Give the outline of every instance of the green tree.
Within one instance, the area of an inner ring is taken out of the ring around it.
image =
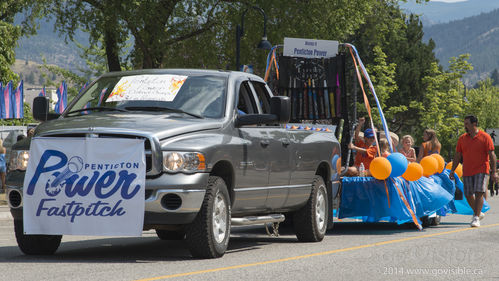
[[[26,79],[26,83],[33,84],[35,83],[35,76],[33,72],[31,72],[27,75]]]
[[[428,128],[436,130],[438,134],[438,138],[442,145],[441,154],[445,156],[449,159],[453,153],[458,136],[462,133],[465,102],[464,101],[464,87],[461,81],[462,77],[467,71],[472,70],[472,66],[468,63],[469,54],[463,54],[457,58],[453,57],[449,62],[450,66],[449,72],[442,72],[439,68],[436,63],[432,63],[431,73],[423,78],[423,83],[425,87],[425,95],[423,101],[414,105],[420,110],[419,117],[420,122],[419,133],[421,135],[423,129]]]
[[[467,93],[467,98],[468,102],[465,105],[465,115],[476,115],[479,121],[479,126],[483,129],[495,128],[499,128],[499,87],[493,86],[492,79],[487,79],[478,83],[478,88],[469,90]]]
[[[9,68],[15,63],[15,55],[14,51],[17,44],[17,40],[23,35],[35,34],[36,28],[35,19],[41,16],[43,5],[49,0],[42,0],[38,1],[34,0],[4,0],[0,2],[0,82],[6,83],[10,80],[18,82],[20,77]],[[19,25],[14,25],[14,16],[22,12],[24,16],[22,23]]]
[[[235,35],[236,25],[241,23],[241,15],[247,8],[255,5],[264,9],[268,18],[267,29],[269,40],[275,44],[282,44],[284,36],[295,37],[343,40],[356,31],[378,2],[389,3],[394,6],[398,1],[392,0],[359,0],[293,1],[281,0],[271,1],[257,0],[243,1],[193,0],[131,1],[105,0],[101,1],[89,0],[80,1],[74,0],[54,0],[48,9],[57,17],[57,29],[72,39],[76,29],[81,28],[91,31],[90,40],[92,45],[104,50],[108,70],[120,70],[130,59],[134,68],[183,67],[220,68],[235,67]],[[266,52],[259,52],[253,47],[262,37],[263,18],[258,12],[250,8],[246,14],[244,27],[245,33],[241,42],[241,62],[254,62],[258,73],[264,72]],[[123,49],[130,34],[134,42],[129,55],[125,57],[119,50]]]
[[[431,74],[432,63],[438,64],[433,51],[435,45],[431,40],[427,43],[423,43],[423,34],[422,25],[418,17],[414,15],[405,15],[400,9],[398,5],[387,1],[379,1],[367,17],[366,21],[354,35],[349,39],[357,48],[362,59],[369,70],[374,71],[375,67],[380,67],[379,56],[375,48],[380,48],[386,56],[385,61],[387,66],[394,66],[394,73],[389,78],[395,81],[395,86],[386,96],[380,97],[384,112],[391,131],[398,133],[415,133],[414,128],[420,126],[419,117],[420,106],[425,96],[423,81],[424,77]],[[384,86],[377,81],[373,83],[377,93],[384,94],[378,88],[382,89]],[[371,99],[371,105],[375,102]],[[386,68],[387,73],[391,72]]]
[[[492,85],[497,86],[499,86],[499,71],[496,69],[495,68],[493,72],[492,72],[490,77],[492,81]]]

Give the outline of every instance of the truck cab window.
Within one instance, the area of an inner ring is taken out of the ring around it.
[[[252,84],[255,91],[259,100],[260,105],[264,114],[270,114],[270,106],[269,101],[271,97],[267,89],[265,84],[258,82],[252,81]]]
[[[237,106],[238,114],[258,114],[258,110],[250,88],[248,82],[242,82],[241,85],[238,97],[238,104]]]

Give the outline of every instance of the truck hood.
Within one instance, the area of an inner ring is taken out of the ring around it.
[[[222,120],[218,119],[200,119],[187,117],[183,115],[172,113],[165,114],[151,113],[135,113],[102,112],[72,117],[68,117],[45,122],[38,126],[36,132],[36,136],[44,136],[58,134],[101,133],[122,134],[133,134],[138,133],[144,135],[154,136],[161,140],[173,136],[198,131],[218,129],[222,127]]]

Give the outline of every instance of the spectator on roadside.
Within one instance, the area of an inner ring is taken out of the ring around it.
[[[435,130],[430,129],[426,129],[423,134],[423,142],[419,150],[418,156],[417,158],[417,162],[420,162],[423,157],[433,154],[438,154],[440,153],[441,145],[437,138]]]
[[[499,183],[491,181],[489,181],[489,185],[490,195],[493,196],[494,196],[495,193],[496,197],[498,195]],[[496,174],[499,173],[499,169],[497,171],[496,169]],[[498,169],[499,167],[495,167]],[[497,179],[496,181],[498,181]],[[492,174],[492,171],[491,172]]]
[[[402,146],[399,152],[405,156],[410,163],[413,162],[415,162],[417,160],[415,150],[415,149],[411,147],[414,145],[414,139],[409,135],[404,135],[402,138]]]
[[[473,227],[480,227],[480,220],[484,218],[484,214],[481,211],[483,207],[483,199],[484,195],[487,191],[487,187],[489,179],[493,182],[497,182],[496,165],[497,158],[494,152],[494,147],[490,135],[478,129],[478,119],[472,115],[464,117],[464,125],[466,133],[460,136],[457,143],[456,150],[450,175],[450,179],[454,180],[454,172],[458,165],[462,159],[463,171],[464,194],[474,213],[471,225]]]
[[[3,145],[3,142],[0,138],[0,176],[2,187],[0,193],[5,193],[6,189],[5,179],[6,177],[6,161],[5,157],[6,149]]]

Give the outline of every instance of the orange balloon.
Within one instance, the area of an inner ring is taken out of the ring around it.
[[[437,161],[438,162],[437,173],[441,173],[444,170],[445,166],[445,161],[443,157],[439,154],[431,154],[430,156],[434,157]]]
[[[435,157],[427,156],[423,158],[420,163],[423,168],[423,175],[427,177],[431,176],[432,175],[436,172],[437,172],[438,166],[438,162]]]
[[[423,167],[418,163],[414,163],[409,163],[405,172],[402,176],[405,179],[409,181],[415,181],[419,179],[423,176]]]
[[[458,164],[458,165],[455,170],[455,172],[458,176],[458,177],[462,178],[463,173],[463,169],[461,164]],[[453,161],[452,163],[452,161],[450,162],[446,165],[446,169],[447,169],[451,170],[452,168]]]
[[[369,169],[373,177],[380,180],[383,180],[389,177],[392,169],[391,165],[388,159],[387,159],[383,157],[375,157],[370,164]]]

